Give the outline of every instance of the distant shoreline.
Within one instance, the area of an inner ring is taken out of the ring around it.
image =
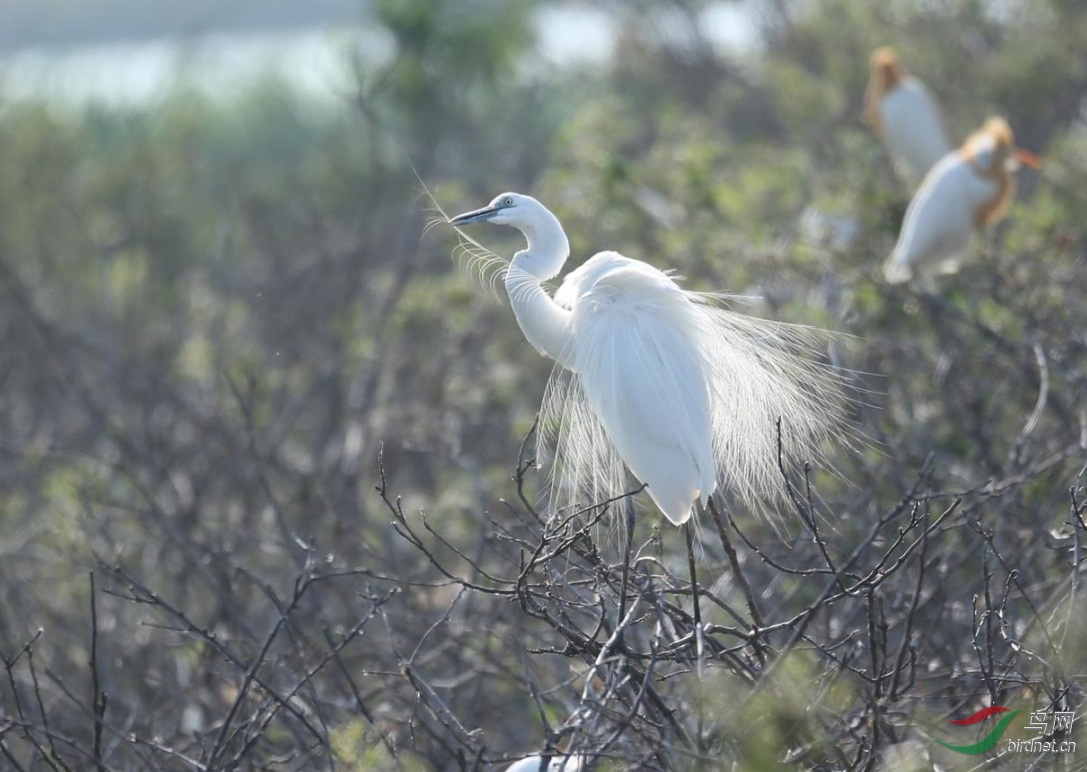
[[[214,35],[263,36],[368,27],[374,23],[372,0],[264,0],[259,3],[224,4],[218,0],[193,0],[171,5],[148,4],[147,0],[88,0],[48,3],[38,0],[1,0],[0,5],[0,58],[25,52],[66,53],[78,49],[136,45],[166,41],[186,41]],[[735,50],[751,49],[757,36],[752,0],[729,0],[708,3],[701,17],[713,42]],[[538,19],[567,21],[565,35],[571,33],[584,40],[583,25],[599,44],[601,28],[613,29],[608,13],[597,7],[545,2],[535,10]],[[609,55],[589,54],[571,58],[605,59]],[[558,39],[554,40],[556,49],[565,48]]]
[[[28,0],[7,0],[0,11],[0,98],[74,105],[98,104],[116,107],[137,107],[155,103],[180,82],[209,94],[231,94],[274,77],[308,95],[338,101],[354,87],[356,76],[346,54],[349,50],[369,63],[382,61],[394,54],[394,41],[372,16],[368,0],[315,0],[301,13],[243,13],[234,8],[216,16],[207,0],[192,0],[183,12],[173,9],[157,18],[146,8],[139,15],[104,16],[102,9],[128,7],[146,0],[85,0],[100,13],[88,24],[79,23],[87,14],[85,7],[66,8],[63,24],[56,20],[47,34],[41,30],[50,22],[36,5],[31,14]],[[610,59],[619,36],[617,19],[596,7],[546,2],[535,10],[536,43],[531,52],[534,66],[601,66]],[[714,45],[746,56],[757,47],[757,32],[745,0],[734,3],[711,3],[702,15],[703,31]],[[3,42],[17,35],[7,22],[24,12],[24,30],[39,25],[39,33],[23,35],[18,46]]]
[[[307,0],[306,4],[285,0],[264,0],[259,4],[226,5],[215,0],[188,0],[183,4],[149,6],[146,0],[97,0],[60,6],[48,5],[37,0],[5,0],[0,6],[0,54],[12,54],[27,50],[67,50],[80,47],[135,44],[167,38],[181,39],[209,34],[272,34],[323,27],[355,26],[366,23],[372,7],[367,0]]]

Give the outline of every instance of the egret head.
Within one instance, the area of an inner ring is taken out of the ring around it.
[[[885,93],[895,87],[906,77],[906,73],[899,61],[896,51],[890,47],[882,47],[875,50],[871,57],[872,81],[878,85],[879,93]]]
[[[906,78],[906,73],[900,64],[896,53],[892,47],[882,47],[875,50],[871,56],[870,78],[865,96],[865,117],[869,124],[879,132],[883,132],[880,104],[885,95],[897,87]]]
[[[450,219],[449,223],[456,227],[482,222],[511,226],[521,231],[528,241],[528,248],[515,255],[513,265],[542,280],[550,279],[558,273],[569,254],[569,244],[559,221],[549,210],[533,197],[512,192],[505,192],[496,197],[485,207],[458,215]]]
[[[512,226],[523,230],[523,225],[530,224],[537,212],[544,209],[540,203],[531,197],[511,192],[505,192],[496,197],[485,207],[457,215],[449,220],[450,224],[457,227],[486,221],[495,224]]]
[[[963,148],[963,155],[977,168],[989,175],[1000,176],[1017,170],[1023,165],[1036,169],[1041,168],[1041,161],[1035,154],[1015,147],[1014,135],[1007,121],[1000,117],[990,117],[983,127],[968,138]]]

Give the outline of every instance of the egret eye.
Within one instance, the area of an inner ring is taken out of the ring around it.
[[[508,197],[504,199],[503,204],[505,206],[512,206],[513,204],[512,198]]]

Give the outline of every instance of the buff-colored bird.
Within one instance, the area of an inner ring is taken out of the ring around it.
[[[1015,147],[1013,134],[1005,119],[995,117],[990,119],[957,150],[946,155],[929,173],[908,207],[898,241],[885,266],[884,275],[889,283],[902,283],[916,277],[929,286],[936,274],[956,273],[969,246],[972,233],[1000,220],[1014,195],[1013,173],[1022,165],[1040,169],[1040,160],[1033,154]]]
[[[868,121],[881,136],[899,172],[914,180],[919,180],[954,147],[937,104],[923,83],[906,72],[893,48],[883,46],[872,53],[869,85],[865,97],[865,114]]]

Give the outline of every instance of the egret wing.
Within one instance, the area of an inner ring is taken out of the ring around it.
[[[829,333],[813,328],[776,322],[728,311],[712,296],[701,296],[700,325],[704,332],[700,339],[712,371],[711,401],[715,458],[724,483],[743,499],[754,503],[780,499],[785,493],[781,466],[823,461],[821,448],[831,436],[841,440],[846,402],[846,377],[824,360]]]
[[[955,256],[967,248],[973,227],[972,214],[974,209],[970,178],[976,176],[971,167],[956,155],[946,156],[929,174],[908,207],[897,244],[885,267],[885,277],[892,282],[905,281],[924,264],[937,264]]]
[[[944,126],[938,105],[921,82],[911,77],[884,97],[880,105],[881,118],[887,143],[897,160],[906,165],[917,178],[921,178],[954,148]]]
[[[550,415],[562,415],[557,446],[564,471],[559,476],[582,481],[578,488],[599,496],[602,487],[614,484],[617,460],[648,487],[649,495],[674,523],[686,522],[694,502],[713,493],[716,477],[713,455],[706,363],[697,340],[695,305],[670,277],[644,264],[605,252],[578,278],[580,294],[572,300],[576,374],[559,381],[546,400]]]

